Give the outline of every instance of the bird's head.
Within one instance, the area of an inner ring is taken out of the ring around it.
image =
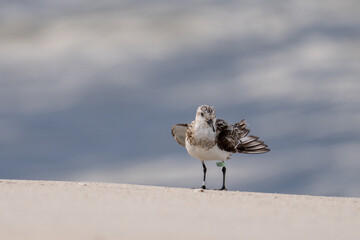
[[[216,114],[215,108],[212,106],[204,105],[202,105],[198,107],[196,114],[195,121],[199,124],[209,127],[215,132]]]

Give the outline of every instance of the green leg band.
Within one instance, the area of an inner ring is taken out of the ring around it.
[[[218,167],[225,167],[225,162],[218,162],[216,163]]]

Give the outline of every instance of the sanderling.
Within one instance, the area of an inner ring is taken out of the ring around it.
[[[217,119],[215,109],[213,106],[201,105],[197,110],[195,120],[188,124],[176,124],[172,126],[172,135],[178,143],[186,148],[189,155],[198,159],[202,162],[203,170],[203,180],[202,189],[206,189],[206,169],[205,161],[212,160],[217,160],[222,161],[217,163],[218,166],[222,167],[223,179],[223,187],[219,190],[227,190],[225,186],[225,181],[226,169],[224,161],[230,159],[230,156],[235,153],[242,153],[253,154],[264,153],[270,151],[269,147],[264,142],[259,140],[259,137],[247,134],[250,132],[244,119],[241,121],[232,125],[221,119]]]

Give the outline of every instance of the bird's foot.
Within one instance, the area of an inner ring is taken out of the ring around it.
[[[219,189],[217,190],[224,191],[228,191],[226,187],[224,186],[223,185],[221,189]]]
[[[202,184],[201,189],[206,189],[206,187],[207,186],[203,185]]]

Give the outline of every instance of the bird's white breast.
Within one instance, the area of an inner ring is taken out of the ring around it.
[[[209,149],[203,148],[195,145],[191,145],[187,139],[186,138],[185,145],[185,146],[189,155],[202,161],[211,160],[219,160],[223,161],[229,158],[231,154],[231,153],[222,150],[216,145]]]
[[[207,147],[208,143],[204,146],[195,144],[190,144],[190,143],[187,137],[186,138],[185,142],[185,146],[189,154],[194,157],[200,160],[219,160],[223,161],[227,159],[228,159],[231,154],[231,153],[222,150],[215,144],[216,136],[216,132],[213,132],[211,128],[200,126],[195,126],[194,133],[195,131],[194,136],[196,140],[195,142],[206,142],[207,140],[214,143],[214,145],[210,147],[212,148]]]

